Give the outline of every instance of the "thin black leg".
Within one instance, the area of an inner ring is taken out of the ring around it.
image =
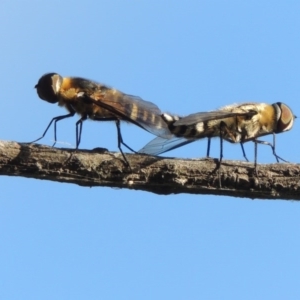
[[[61,120],[66,118],[73,117],[75,113],[73,112],[66,115],[58,116],[52,119],[48,125],[46,129],[41,137],[29,143],[33,143],[36,142],[40,140],[45,136],[51,125],[54,121],[54,144],[52,146],[53,148],[56,143],[57,139],[56,129],[57,129],[56,123]]]
[[[79,147],[79,145],[81,141],[81,137],[82,131],[83,121],[87,119],[87,117],[85,116],[83,117],[81,117],[76,123],[76,146],[74,150],[75,151],[71,153],[69,157],[65,162],[66,163],[70,161],[73,156],[74,153],[76,153]]]
[[[120,120],[115,118],[116,117],[111,117],[113,118],[95,118],[92,120],[99,121],[115,121],[116,123],[118,139],[118,143],[119,143],[125,146],[126,148],[134,153],[136,153],[138,152],[134,150],[126,144],[123,140],[120,128]]]
[[[261,144],[267,145],[271,147],[272,148],[272,152],[275,157],[277,162],[281,161],[280,160],[284,162],[289,162],[287,161],[278,155],[277,154],[275,150],[275,144],[276,146],[275,142],[276,136],[275,138],[275,133],[273,133],[273,144],[270,143],[265,141],[258,140],[254,140],[254,142],[258,144],[258,143]]]
[[[82,131],[83,121],[86,120],[86,117],[83,117],[79,119],[76,123],[76,146],[75,150],[78,150],[80,142],[81,142],[81,137]],[[79,130],[78,128],[79,126]]]
[[[254,171],[257,177],[258,174],[257,173],[257,141],[255,138],[254,142],[255,144],[254,159]]]
[[[220,131],[220,155],[219,164],[220,166],[222,161],[223,155],[223,134],[221,130]]]
[[[207,155],[205,156],[209,157],[210,153],[211,140],[210,136],[208,139],[207,148]]]
[[[116,120],[116,124],[118,137],[118,144],[123,145],[129,150],[133,152],[133,153],[137,153],[137,152],[127,145],[123,140],[120,127],[120,120]]]
[[[221,175],[220,170],[223,157],[223,129],[224,123],[223,125],[221,121],[220,130],[220,156],[217,168],[218,175],[219,181],[219,188],[223,187],[222,186],[221,181]]]
[[[248,162],[249,161],[246,155],[242,141],[240,144],[242,149],[243,155],[246,161]]]
[[[125,163],[129,168],[130,166],[130,165],[123,151],[122,152],[121,144],[122,144],[128,148],[130,150],[134,152],[136,151],[133,150],[124,143],[122,137],[120,127],[120,120],[116,120],[117,133],[118,141],[118,147],[123,157]]]

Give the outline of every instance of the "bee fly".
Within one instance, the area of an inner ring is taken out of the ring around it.
[[[158,136],[169,138],[170,134],[167,123],[164,122],[161,117],[161,112],[157,106],[151,102],[145,101],[138,97],[125,94],[115,89],[83,78],[73,77],[63,77],[55,73],[48,73],[41,77],[35,87],[40,98],[50,103],[58,103],[58,105],[66,108],[69,113],[65,115],[54,117],[48,125],[42,136],[34,141],[35,142],[43,138],[54,121],[54,146],[56,142],[56,128],[57,122],[63,119],[71,117],[78,113],[81,117],[76,123],[76,149],[78,149],[81,139],[82,127],[83,121],[88,118],[97,121],[115,121],[117,129],[118,147],[127,165],[129,165],[127,160],[121,148],[121,144],[131,151],[135,152],[123,141],[120,128],[120,121],[126,121],[134,124]]]
[[[202,138],[208,138],[207,156],[209,156],[210,146],[210,139],[213,137],[220,137],[220,155],[219,166],[223,156],[223,139],[231,143],[240,143],[244,156],[248,162],[243,145],[245,142],[252,141],[255,143],[255,169],[256,171],[257,153],[257,143],[270,145],[277,162],[285,160],[278,156],[275,151],[275,134],[287,131],[291,129],[293,125],[295,117],[289,107],[285,103],[278,102],[271,105],[263,103],[251,103],[235,104],[224,107],[219,110],[210,112],[201,112],[182,117],[173,116],[165,113],[161,116],[167,124],[173,135],[172,139],[158,137],[151,141],[138,152],[153,155],[158,155],[190,143]],[[259,140],[256,138],[273,133],[273,144]]]

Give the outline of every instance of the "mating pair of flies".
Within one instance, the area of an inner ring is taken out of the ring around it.
[[[137,152],[152,155],[158,155],[203,138],[208,138],[207,155],[209,157],[211,137],[220,137],[220,153],[219,166],[223,156],[223,140],[233,143],[240,143],[244,157],[248,161],[243,146],[244,142],[253,141],[255,145],[255,169],[257,160],[257,143],[270,145],[277,162],[285,160],[278,156],[275,151],[275,134],[287,131],[292,128],[295,117],[291,110],[286,104],[279,102],[273,104],[259,103],[253,103],[233,104],[212,112],[200,112],[183,117],[162,113],[156,105],[135,96],[125,94],[115,89],[86,79],[75,77],[63,77],[55,73],[49,73],[42,76],[35,87],[40,98],[50,103],[55,103],[67,109],[68,114],[53,118],[40,138],[34,141],[35,142],[43,138],[53,122],[54,124],[54,139],[56,143],[56,125],[58,121],[78,114],[82,117],[76,122],[76,149],[78,149],[81,138],[83,121],[90,119],[97,121],[115,121],[117,129],[118,147],[126,164],[129,165],[125,155],[122,150],[121,145],[134,152],[123,140],[120,128],[120,121],[130,122],[158,136]],[[256,139],[267,134],[273,134],[273,144]]]

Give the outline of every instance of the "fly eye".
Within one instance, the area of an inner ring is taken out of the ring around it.
[[[279,118],[277,122],[277,131],[278,133],[290,130],[292,128],[294,120],[294,116],[291,110],[288,106],[283,103],[277,103],[278,107],[279,106],[281,113]]]
[[[54,73],[50,73],[42,76],[35,87],[37,89],[37,93],[40,98],[50,103],[54,103],[58,102],[58,99],[56,93],[57,89],[59,89],[60,85],[60,77],[58,74]]]

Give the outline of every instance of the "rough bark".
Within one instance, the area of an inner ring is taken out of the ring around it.
[[[42,145],[0,141],[0,175],[17,176],[55,181],[67,183],[73,183],[83,186],[103,186],[141,190],[165,195],[181,193],[221,195],[262,199],[287,199],[300,200],[300,164],[270,164],[257,166],[257,176],[254,172],[254,164],[238,161],[223,161],[220,170],[216,172],[217,160],[213,159],[185,159],[154,157],[150,156],[133,154],[125,154],[132,168],[129,168],[124,164],[120,153],[113,153],[101,148],[92,150],[80,150],[76,152],[71,149],[63,149],[47,147]]]

